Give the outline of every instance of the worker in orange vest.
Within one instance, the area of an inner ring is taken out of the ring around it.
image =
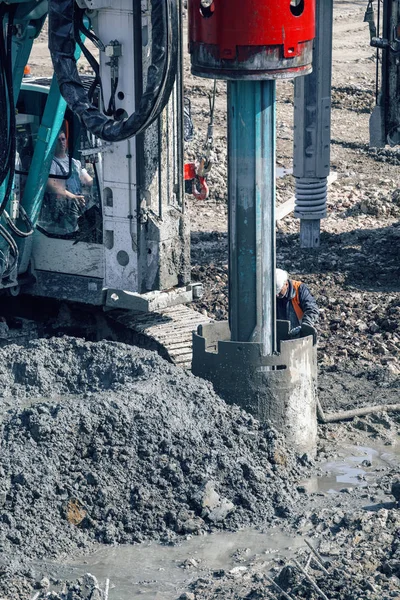
[[[281,269],[276,269],[276,285],[277,307],[277,319],[289,321],[290,325],[289,336],[294,337],[300,334],[302,323],[314,327],[319,315],[319,310],[316,302],[309,289],[304,283],[290,279],[288,273]]]

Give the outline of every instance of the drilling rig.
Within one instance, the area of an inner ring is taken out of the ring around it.
[[[399,94],[400,59],[400,9],[399,2],[390,0],[377,1],[375,10],[373,1],[369,0],[364,19],[369,25],[371,46],[376,48],[376,104],[370,119],[370,146],[380,148],[386,145],[395,146],[400,143],[400,114],[398,98]]]
[[[217,389],[229,402],[237,402],[262,419],[272,419],[300,451],[314,451],[316,442],[315,337],[305,326],[299,339],[290,339],[288,322],[275,322],[275,80],[301,77],[311,72],[315,29],[315,0],[189,0],[189,44],[193,75],[228,81],[229,263],[229,323],[213,323],[183,312],[182,302],[189,302],[198,291],[190,282],[189,225],[185,209],[183,180],[182,9],[181,0],[13,0],[0,3],[0,170],[0,289],[15,297],[18,293],[105,308],[128,328],[137,315],[161,314],[165,343],[182,349],[180,356],[188,356],[181,334],[199,327],[193,337],[193,373],[211,379]],[[48,16],[49,48],[54,70],[52,79],[23,80],[34,40],[39,35]],[[91,190],[69,189],[71,176],[82,167]],[[80,78],[76,61],[82,52],[95,75]],[[58,145],[67,143],[68,166],[57,173]],[[86,38],[98,49],[99,59],[84,46]],[[57,191],[54,204],[49,187]]]
[[[189,44],[193,75],[226,80],[228,89],[228,226],[229,252],[229,322],[201,325],[194,336],[193,349],[193,372],[212,381],[216,390],[226,399],[237,403],[262,419],[271,419],[297,449],[312,453],[316,446],[316,407],[315,384],[316,378],[315,337],[305,325],[300,339],[290,339],[288,323],[275,320],[275,209],[276,81],[306,75],[311,72],[315,23],[315,3],[304,0],[278,0],[273,3],[251,0],[245,2],[225,2],[202,0],[189,3]]]

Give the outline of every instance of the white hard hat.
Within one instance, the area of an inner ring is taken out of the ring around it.
[[[276,294],[278,295],[281,291],[287,281],[289,276],[287,272],[287,271],[280,269],[276,269]]]

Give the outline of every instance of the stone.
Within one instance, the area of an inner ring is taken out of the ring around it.
[[[225,498],[223,498],[220,503],[220,505],[216,507],[208,514],[207,518],[212,522],[217,523],[225,520],[227,516],[235,510],[235,506],[232,502]]]

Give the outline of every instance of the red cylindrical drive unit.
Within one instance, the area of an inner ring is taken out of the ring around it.
[[[315,0],[189,0],[189,49],[191,56],[193,74],[202,77],[233,80],[241,79],[254,80],[288,78],[309,73],[312,67],[312,50],[315,33]]]

